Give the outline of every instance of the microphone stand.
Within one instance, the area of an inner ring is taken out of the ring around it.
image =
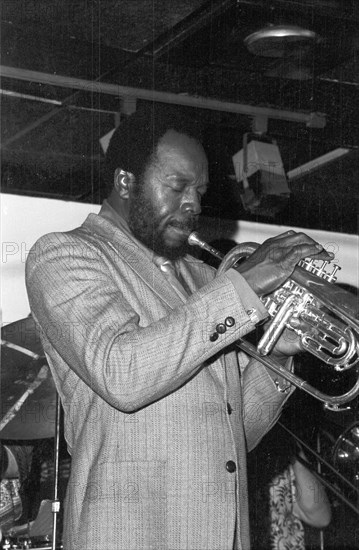
[[[60,427],[61,405],[60,399],[58,394],[56,391],[56,412],[55,427],[54,450],[54,486],[52,506],[53,519],[52,536],[52,544],[51,549],[56,550],[57,530],[57,520],[60,509],[60,502],[58,498],[59,472],[59,463],[60,441]]]

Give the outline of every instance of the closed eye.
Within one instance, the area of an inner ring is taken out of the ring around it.
[[[170,189],[174,192],[178,193],[182,193],[184,188],[184,186],[170,186]]]

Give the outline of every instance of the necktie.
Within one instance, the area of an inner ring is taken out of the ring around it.
[[[188,299],[188,294],[183,286],[180,281],[176,273],[175,267],[171,261],[159,256],[154,259],[154,262],[164,274],[168,280],[168,281],[172,287],[184,302]]]

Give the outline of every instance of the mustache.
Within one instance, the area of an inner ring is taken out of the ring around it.
[[[181,230],[191,232],[196,229],[198,228],[198,218],[196,217],[192,216],[183,220],[173,220],[168,224],[170,225]]]

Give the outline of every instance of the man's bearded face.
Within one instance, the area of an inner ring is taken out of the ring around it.
[[[201,199],[207,188],[208,173],[206,156],[201,145],[194,139],[188,136],[171,130],[167,132],[159,142],[156,154],[145,170],[142,180],[135,183],[132,189],[129,206],[129,226],[134,235],[149,248],[159,255],[171,259],[181,258],[186,253],[188,236],[196,228],[201,210]]]

